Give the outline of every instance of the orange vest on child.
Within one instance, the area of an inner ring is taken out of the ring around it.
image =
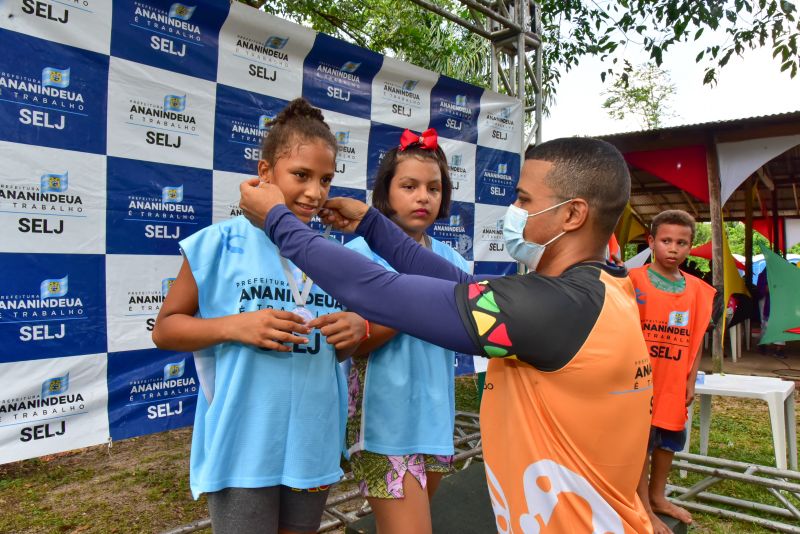
[[[654,389],[653,394],[652,425],[663,429],[677,431],[684,428],[687,417],[685,401],[687,381],[710,320],[715,289],[696,277],[682,272],[686,282],[684,292],[672,293],[658,289],[651,283],[647,272],[649,265],[629,270],[629,275],[636,289],[636,297],[642,330],[652,365]]]

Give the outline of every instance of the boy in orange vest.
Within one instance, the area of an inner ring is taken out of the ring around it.
[[[678,269],[691,250],[695,229],[695,220],[683,210],[666,210],[653,219],[648,242],[653,254],[652,264],[630,270],[629,275],[634,285],[643,333],[652,364],[653,392],[652,416],[648,452],[638,489],[638,493],[650,516],[655,534],[668,534],[672,531],[654,514],[659,513],[674,517],[685,523],[691,523],[692,519],[688,510],[675,505],[666,499],[665,488],[674,453],[682,450],[686,439],[685,425],[687,417],[687,408],[693,399],[703,337],[712,315],[712,306],[715,290],[703,281]]]

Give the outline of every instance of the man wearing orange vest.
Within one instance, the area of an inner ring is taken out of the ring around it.
[[[639,326],[634,290],[625,270],[604,260],[608,240],[629,198],[630,179],[624,158],[612,145],[592,138],[555,139],[527,150],[515,201],[504,216],[503,233],[509,255],[528,266],[530,273],[485,279],[466,274],[409,238],[379,212],[354,199],[329,199],[322,214],[324,221],[364,237],[372,249],[396,269],[396,273],[310,231],[284,206],[281,191],[252,182],[241,184],[241,206],[248,219],[264,229],[283,254],[344,305],[368,319],[452,350],[491,357],[481,409],[481,430],[486,473],[498,533],[559,533],[563,532],[628,534],[653,532],[636,490],[646,451],[651,396],[649,360]]]
[[[691,513],[666,500],[665,489],[674,454],[682,450],[686,439],[685,425],[687,417],[687,407],[693,400],[703,336],[709,324],[715,290],[703,281],[678,269],[691,249],[695,228],[695,220],[683,210],[666,210],[653,219],[648,241],[654,257],[651,264],[630,270],[629,275],[634,284],[642,329],[652,364],[653,390],[652,418],[648,450],[651,459],[646,459],[638,491],[651,519],[655,534],[667,534],[672,531],[654,514],[661,513],[674,517],[686,523],[692,523]]]

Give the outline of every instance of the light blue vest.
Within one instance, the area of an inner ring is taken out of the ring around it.
[[[365,380],[360,437],[361,441],[350,448],[348,454],[361,450],[390,455],[421,453],[440,455],[454,454],[453,439],[454,415],[454,381],[455,353],[405,334],[400,333],[369,356]],[[467,272],[469,267],[466,261],[450,247],[439,241],[431,239],[432,251]],[[388,269],[394,271],[383,259],[373,253],[362,237],[345,245],[379,263]]]
[[[199,352],[195,357],[202,389],[198,397],[191,450],[190,485],[194,497],[228,487],[251,488],[284,485],[296,488],[309,488],[336,482],[341,478],[340,459],[343,442],[346,411],[346,384],[336,360],[334,349],[316,329],[311,333],[309,345],[295,346],[291,354],[266,351],[238,343],[224,343]],[[295,305],[275,246],[260,229],[253,226],[242,216],[203,229],[180,243],[198,286],[199,317],[212,318],[267,308],[292,310]],[[316,316],[342,310],[335,300],[314,284],[306,305]],[[290,263],[294,275],[302,289],[302,273]]]

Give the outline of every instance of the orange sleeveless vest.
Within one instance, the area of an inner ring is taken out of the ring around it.
[[[652,363],[654,387],[652,425],[664,429],[677,431],[684,428],[687,416],[685,403],[687,380],[711,317],[714,288],[692,275],[682,273],[686,281],[685,290],[681,293],[671,293],[658,289],[650,282],[647,271],[649,265],[629,270],[629,275],[636,289],[636,295],[642,330]]]

